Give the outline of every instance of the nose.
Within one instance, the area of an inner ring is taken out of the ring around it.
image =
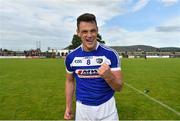
[[[92,37],[92,33],[90,32],[88,32],[87,35],[88,38],[91,38]]]

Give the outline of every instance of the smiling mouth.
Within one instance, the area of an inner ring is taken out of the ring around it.
[[[86,39],[86,42],[90,44],[93,43],[93,39]]]

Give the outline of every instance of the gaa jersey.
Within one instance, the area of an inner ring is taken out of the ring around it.
[[[104,63],[108,64],[110,66],[111,70],[112,71],[116,71],[121,69],[120,67],[120,63],[119,56],[116,51],[102,44],[97,43],[96,49],[90,52],[88,52],[84,51],[82,45],[75,49],[75,50],[68,54],[65,60],[66,69],[67,73],[72,73],[75,78],[76,82],[76,101],[86,105],[96,106],[101,104],[107,101],[113,96],[114,92],[114,90],[109,86],[105,80],[98,75],[97,71],[100,66]]]

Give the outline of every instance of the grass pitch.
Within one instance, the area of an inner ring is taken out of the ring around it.
[[[0,59],[0,119],[17,119],[36,120],[40,119],[44,120],[48,119],[49,120],[62,120],[63,118],[65,106],[65,97],[64,90],[65,76],[64,59]],[[180,95],[179,91],[180,85],[180,59],[122,59],[122,69],[124,77],[124,82],[143,92],[146,91],[146,94],[177,111],[180,112]],[[117,106],[119,114],[120,119],[123,120],[129,119],[134,120],[149,120],[153,119],[160,120],[180,120],[180,116],[172,111],[162,106],[156,102],[151,100],[142,94],[130,88],[126,84],[121,92],[115,94]]]

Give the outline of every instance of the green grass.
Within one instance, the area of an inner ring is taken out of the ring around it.
[[[36,120],[40,119],[45,120],[45,119],[52,120],[59,120],[63,119],[64,112],[65,106],[65,96],[64,92],[65,74],[64,62],[63,59],[0,59],[0,119],[23,119]],[[142,91],[145,89],[149,89],[150,91],[148,95],[154,98],[171,107],[180,113],[180,95],[179,91],[180,85],[180,59],[147,59],[149,60],[141,59],[122,59],[122,69],[124,77],[125,82]],[[153,119],[160,120],[164,119],[169,120],[180,120],[180,116],[169,110],[165,108],[141,94],[124,85],[122,92],[115,94],[119,115],[120,119],[129,119],[140,120]]]

